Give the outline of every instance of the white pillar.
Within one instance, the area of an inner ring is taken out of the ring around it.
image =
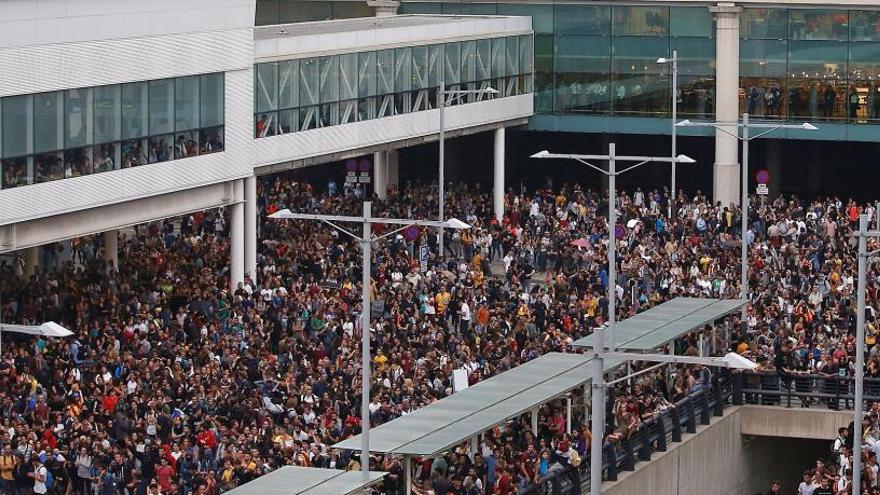
[[[39,247],[35,246],[34,247],[26,248],[23,253],[24,261],[23,273],[26,278],[29,278],[34,275],[38,267],[39,261]]]
[[[389,187],[399,188],[399,151],[395,150],[386,151],[387,179],[387,183]]]
[[[572,431],[572,399],[570,395],[565,398],[566,404],[566,433],[570,435]]]
[[[374,192],[377,198],[381,200],[387,199],[387,191],[388,187],[387,180],[388,175],[387,164],[387,152],[383,151],[378,151],[373,153],[373,168],[374,172],[373,176]]]
[[[244,281],[244,221],[245,219],[243,202],[237,202],[232,205],[230,209],[230,292],[234,291],[238,286],[239,283]]]
[[[367,0],[367,4],[375,10],[376,17],[391,16],[397,14],[397,10],[401,1],[397,0]]]
[[[258,235],[257,228],[257,181],[256,177],[249,177],[244,179],[244,192],[245,196],[244,211],[244,274],[250,277],[255,284],[258,280],[257,265],[257,239]]]
[[[493,208],[494,216],[498,222],[502,222],[504,211],[504,188],[505,182],[504,177],[505,169],[505,128],[501,127],[494,132],[494,153]]]
[[[738,129],[734,123],[739,119],[739,15],[741,8],[731,3],[723,2],[709,8],[716,18],[716,87],[715,101],[716,111],[715,119],[719,122],[728,122],[732,124],[723,128],[727,132],[737,136]],[[715,152],[713,198],[724,206],[739,203],[739,190],[738,139],[723,132],[715,130]]]
[[[118,230],[112,230],[103,233],[104,245],[103,258],[106,263],[112,263],[113,269],[118,271],[119,268],[118,263]]]
[[[535,407],[531,412],[531,426],[533,435],[537,437],[538,433],[538,423],[539,407]]]

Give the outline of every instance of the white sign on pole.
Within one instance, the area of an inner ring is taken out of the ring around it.
[[[762,183],[758,183],[757,186],[756,190],[756,194],[761,195],[767,195],[769,194],[769,190],[767,184]]]
[[[458,392],[467,388],[468,388],[468,370],[465,368],[461,368],[453,370],[453,388],[454,392]]]

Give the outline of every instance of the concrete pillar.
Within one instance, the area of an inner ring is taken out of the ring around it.
[[[258,279],[257,266],[257,236],[258,238],[257,225],[258,214],[257,207],[257,181],[256,177],[249,177],[244,179],[244,224],[244,274],[250,277],[252,281],[256,283]]]
[[[391,150],[386,153],[387,175],[387,183],[390,188],[399,188],[399,150]]]
[[[39,257],[39,247],[35,246],[35,247],[26,248],[23,253],[24,263],[23,273],[26,278],[29,278],[36,273],[39,263],[38,261]]]
[[[367,0],[367,4],[375,10],[376,17],[380,17],[396,15],[400,2],[399,0]]]
[[[531,422],[532,433],[537,437],[538,433],[538,425],[539,407],[535,407],[531,412],[530,416]]]
[[[234,291],[238,286],[239,282],[244,282],[244,243],[245,231],[244,226],[245,216],[244,211],[245,207],[243,202],[237,202],[232,205],[230,209],[230,291]]]
[[[388,187],[387,180],[388,173],[387,166],[387,152],[383,151],[378,151],[373,153],[373,168],[374,172],[373,176],[374,192],[377,199],[383,200],[387,199],[387,191]]]
[[[739,107],[739,14],[742,9],[732,3],[722,2],[709,8],[716,18],[716,89],[715,93],[716,121],[731,123],[723,129],[736,136]],[[715,136],[715,152],[713,197],[716,202],[720,201],[723,206],[739,203],[739,176],[738,155],[739,141],[734,137],[716,129]]]
[[[119,230],[111,230],[103,233],[104,248],[103,253],[103,260],[109,264],[112,264],[114,270],[118,271],[119,267],[118,252],[118,240]]]
[[[504,192],[505,180],[504,176],[505,170],[505,128],[501,127],[495,131],[494,138],[493,199],[493,210],[495,218],[498,222],[502,222],[504,211]]]

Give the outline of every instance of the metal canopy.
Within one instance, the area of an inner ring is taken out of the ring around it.
[[[725,300],[697,298],[676,298],[616,324],[612,328],[617,346],[621,351],[640,352],[652,350],[739,310],[747,301],[739,299],[731,299]],[[573,342],[572,346],[593,348],[593,334]]]
[[[532,409],[589,381],[589,362],[593,359],[590,355],[566,353],[549,353],[406,415],[371,430],[370,437],[370,452],[431,456],[443,452],[483,431]],[[333,445],[334,449],[360,450],[361,445],[359,435]],[[606,360],[606,371],[620,363]]]
[[[388,473],[375,471],[371,471],[369,480],[365,482],[361,471],[344,471],[332,469],[313,468],[294,466],[285,466],[227,492],[231,495],[347,495],[369,486],[381,480]]]

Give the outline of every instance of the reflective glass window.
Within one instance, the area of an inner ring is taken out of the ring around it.
[[[760,116],[766,118],[775,118],[784,117],[786,108],[784,104],[786,97],[788,42],[781,40],[741,40],[740,45],[740,75],[741,79],[740,100],[740,113],[747,112],[752,115]]]
[[[409,91],[412,87],[413,78],[412,71],[412,48],[399,48],[395,50],[395,56],[394,87],[396,92]]]
[[[427,46],[428,78],[428,87],[438,87],[440,80],[440,70],[442,69],[441,58],[443,55],[443,45],[435,44]]]
[[[174,128],[174,79],[166,79],[164,80],[151,81],[149,84],[149,127],[151,135],[156,135],[173,132]]]
[[[456,84],[462,81],[461,76],[461,42],[453,42],[451,43],[447,43],[444,48],[444,60],[443,67],[444,81],[446,85],[451,85]]]
[[[278,86],[278,68],[277,63],[267,63],[257,64],[255,74],[255,87],[254,85],[256,108],[257,112],[264,112],[277,110]]]
[[[122,125],[122,135],[123,139],[127,139],[140,137],[148,135],[148,85],[145,81],[136,83],[129,83],[121,85]]]
[[[358,58],[357,54],[346,54],[340,55],[339,68],[340,100],[356,99],[358,96]]]
[[[33,182],[29,170],[30,157],[15,157],[13,158],[7,158],[0,161],[0,173],[2,173],[2,183],[0,183],[0,188],[7,189],[27,185]]]
[[[319,63],[318,58],[308,58],[300,60],[300,103],[304,106],[319,104]]]
[[[528,16],[532,18],[532,27],[535,33],[550,34],[554,33],[554,18],[553,5],[528,4],[506,3],[499,3],[497,15],[522,16]]]
[[[339,100],[339,55],[320,57],[320,102],[333,102]]]
[[[849,11],[849,37],[850,41],[880,41],[880,11]]]
[[[665,68],[656,63],[657,58],[668,55],[668,45],[643,37],[613,37],[612,42],[613,46],[612,73],[613,91],[612,108],[615,113],[624,113],[649,115],[664,114],[669,108],[669,76]]]
[[[611,5],[606,5],[558,4],[554,6],[555,22],[555,35],[611,35]]]
[[[551,111],[553,108],[553,97],[555,89],[554,55],[555,37],[548,35],[536,35],[534,38],[534,79],[535,107],[536,111],[541,112]],[[610,41],[605,43],[606,47],[610,46]]]
[[[280,23],[306,22],[311,21],[328,20],[333,18],[332,2],[325,0],[280,0]]]
[[[12,157],[26,154],[30,152],[28,143],[32,138],[31,111],[32,99],[31,95],[4,97],[2,103],[2,145],[1,148],[4,157]]]
[[[845,43],[830,41],[791,41],[789,45],[788,80],[788,99],[789,115],[793,117],[802,117],[815,118],[819,115],[829,119],[842,119],[848,117],[851,110],[854,118],[856,109],[848,106],[850,93],[846,80],[847,49]],[[858,100],[858,94],[852,94]]]
[[[714,69],[715,51],[714,41],[698,38],[683,37],[672,39],[672,48],[677,51],[678,61],[678,85],[676,93],[678,115],[683,116],[694,116],[702,118],[709,118],[713,115],[715,100],[715,73]],[[664,70],[669,73],[671,67],[667,65]]]
[[[611,65],[611,39],[607,37],[573,36],[556,36],[556,67],[555,110],[559,112],[585,112],[590,113],[610,111],[611,83],[610,75]],[[554,101],[553,95],[549,95],[549,102]],[[537,92],[543,91],[541,87],[536,87]]]
[[[788,32],[788,11],[784,9],[764,8],[744,8],[740,15],[740,36],[744,39],[775,39],[782,40],[787,38]]]
[[[377,52],[377,90],[378,94],[389,94],[394,92],[394,76],[395,72],[394,55],[394,49],[382,50]]]
[[[429,87],[428,78],[428,46],[414,46],[411,51],[412,55],[412,71],[413,89],[420,89]]]
[[[293,60],[278,63],[279,99],[279,108],[283,109],[292,108],[297,108],[299,104],[299,61]]]
[[[120,148],[118,143],[104,143],[94,147],[93,158],[94,156],[94,173],[100,173],[112,171],[118,168]]]
[[[696,7],[670,7],[670,34],[674,37],[699,37],[708,38],[714,36],[713,16],[707,7],[703,6]]]
[[[94,139],[96,143],[103,143],[120,140],[121,114],[121,89],[119,85],[111,85],[94,88],[93,98],[94,114]]]
[[[58,151],[37,154],[33,157],[34,175],[34,183],[39,183],[57,180],[64,178],[64,166],[62,156],[62,152]]]
[[[850,43],[848,64],[849,82],[858,96],[860,106],[856,115],[858,121],[866,121],[877,122],[880,118],[880,42]]]
[[[60,150],[63,146],[63,92],[44,93],[33,95],[33,151],[37,153],[48,151]]]
[[[66,90],[65,93],[65,147],[70,148],[92,144],[92,138],[91,134],[92,106],[91,98],[92,94],[91,88]]]
[[[399,14],[405,15],[410,14],[442,14],[442,9],[441,2],[417,2],[405,1],[407,2],[402,2],[398,10]]]
[[[256,6],[255,25],[259,26],[279,24],[280,22],[280,0],[256,0]]]
[[[224,124],[225,100],[224,75],[221,73],[212,74],[202,75],[200,81],[200,115],[201,127],[214,127]]]
[[[92,147],[83,147],[79,148],[69,149],[64,151],[65,175],[68,177],[78,177],[92,174],[94,169],[93,164],[93,151]]]
[[[669,34],[669,8],[664,6],[613,6],[612,11],[612,22],[613,36],[664,36]]]
[[[492,54],[491,52],[492,62],[491,73],[493,77],[497,78],[507,76],[506,51],[506,38],[492,38]]]
[[[844,10],[792,9],[789,12],[789,32],[791,40],[847,40],[849,28],[848,12]]]
[[[477,80],[489,80],[492,76],[492,44],[490,39],[476,40],[476,76]]]
[[[187,77],[180,77],[175,79],[175,130],[179,131],[195,129],[199,128],[200,124],[199,112],[200,104],[199,92],[200,88],[199,76],[189,76]]]
[[[476,66],[477,62],[476,47],[476,41],[466,41],[461,43],[462,82],[474,82],[477,78],[477,71]]]

